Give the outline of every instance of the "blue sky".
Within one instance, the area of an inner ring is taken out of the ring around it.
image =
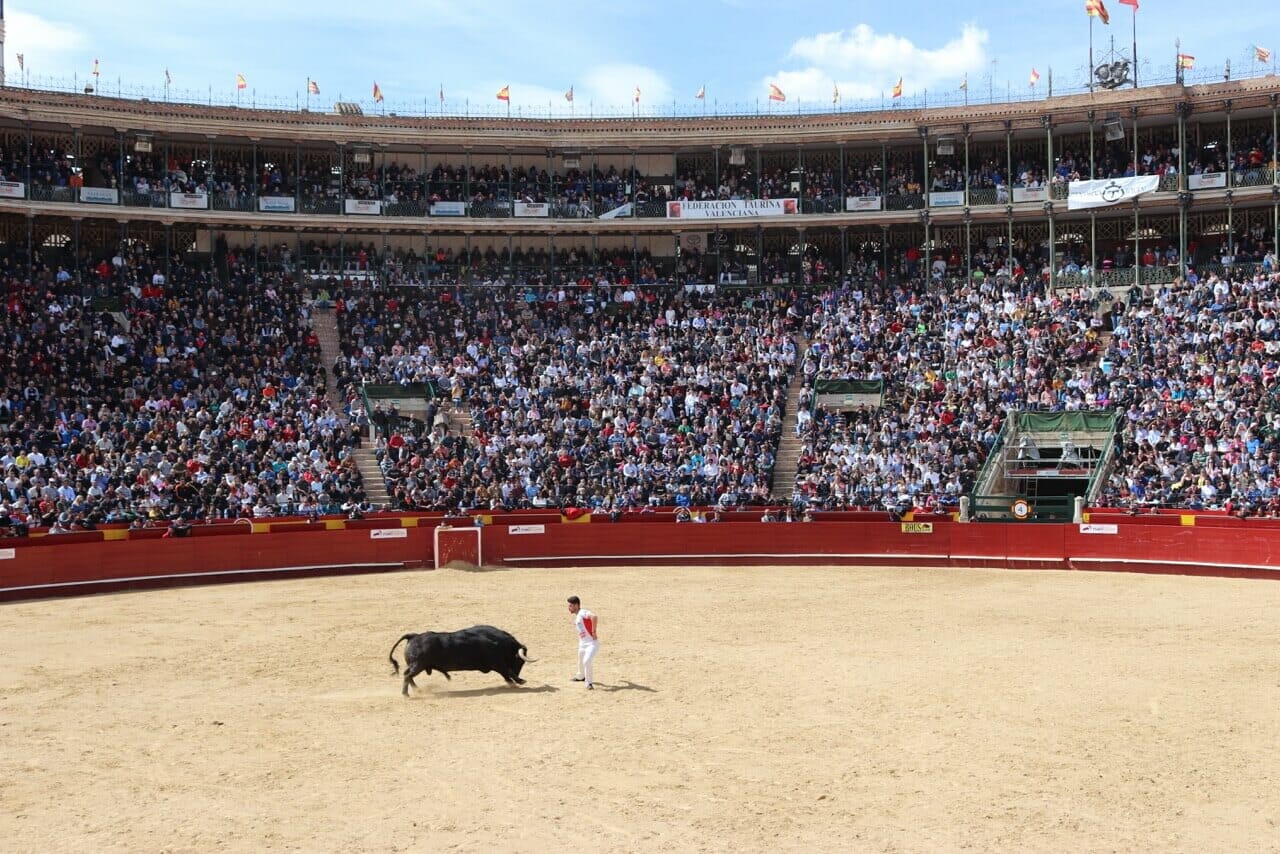
[[[375,79],[387,97],[383,109],[408,113],[437,112],[443,85],[446,113],[506,111],[494,94],[509,83],[512,115],[569,114],[564,92],[573,86],[575,114],[630,115],[637,86],[643,114],[702,111],[693,95],[705,85],[707,112],[831,108],[834,85],[846,109],[876,105],[902,76],[905,105],[964,98],[958,87],[967,74],[970,99],[1026,97],[1032,67],[1042,75],[1034,94],[1043,98],[1052,68],[1056,93],[1083,88],[1087,73],[1089,27],[1082,0],[1048,0],[1031,4],[898,0],[892,3],[780,2],[773,0],[651,0],[641,3],[409,0],[395,5],[316,0],[256,3],[233,0],[145,0],[29,2],[8,0],[5,63],[10,82],[19,83],[16,54],[23,53],[31,85],[83,86],[98,58],[102,91],[161,96],[167,67],[174,99],[235,100],[235,74],[243,72],[250,88],[239,95],[245,103],[290,107],[304,99],[308,75],[322,88],[312,107],[327,107],[339,97],[370,104]],[[1172,79],[1175,38],[1197,60],[1189,82],[1220,79],[1228,59],[1236,77],[1263,72],[1253,59],[1253,44],[1280,50],[1280,27],[1257,27],[1265,15],[1206,14],[1203,2],[1141,0],[1138,30],[1141,77]],[[1106,0],[1112,24],[1094,26],[1095,52],[1100,60],[1111,36],[1127,53],[1132,35],[1130,7]],[[787,95],[786,105],[768,103],[768,83],[776,83]]]

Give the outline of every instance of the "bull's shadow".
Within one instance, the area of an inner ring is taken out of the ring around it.
[[[484,688],[457,690],[421,690],[417,696],[428,697],[457,698],[489,696],[508,694],[547,693],[561,691],[558,687],[548,684],[538,686],[528,687],[496,686]]]

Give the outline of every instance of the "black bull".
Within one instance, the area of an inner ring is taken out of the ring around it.
[[[482,625],[452,632],[429,632],[404,634],[393,646],[389,655],[395,674],[399,674],[399,664],[393,654],[401,642],[408,641],[405,650],[406,662],[402,692],[407,698],[410,688],[418,689],[413,677],[423,672],[430,676],[434,669],[450,680],[450,672],[465,671],[496,672],[510,685],[522,685],[526,681],[519,676],[524,663],[537,660],[527,657],[527,648],[509,633],[491,626]]]

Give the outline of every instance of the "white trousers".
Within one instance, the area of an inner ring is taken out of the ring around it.
[[[588,684],[593,684],[593,673],[592,662],[599,648],[599,641],[587,644],[580,644],[578,650],[578,672],[577,676]]]

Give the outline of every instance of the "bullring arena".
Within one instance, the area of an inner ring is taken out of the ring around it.
[[[626,567],[410,572],[121,593],[5,605],[0,612],[0,643],[7,661],[0,690],[0,833],[12,851],[427,850],[799,851],[804,850],[1277,851],[1280,753],[1280,585],[1255,580],[1047,571],[794,567]],[[531,649],[525,688],[508,688],[493,674],[418,677],[423,690],[405,702],[385,656],[401,632],[460,628],[476,621],[507,627]],[[602,645],[594,693],[571,681],[575,640],[564,599],[575,592],[600,615]]]
[[[0,15],[0,717],[0,851],[1280,852],[1280,82],[1266,46],[1254,45],[1234,80],[1181,52],[1146,61],[1141,88],[1113,58],[1054,89],[1048,56],[1065,44],[1065,11],[1037,10],[1038,40],[998,34],[990,44],[1037,51],[1027,100],[978,84],[986,53],[962,69],[941,49],[949,93],[900,76],[880,101],[841,101],[842,78],[803,94],[770,83],[764,108],[731,110],[702,88],[667,113],[648,84],[626,82],[620,113],[581,80],[539,114],[514,83],[473,111],[473,93],[411,92],[384,76],[371,101],[328,100],[350,80],[309,78],[291,107],[237,72],[231,97],[171,88],[167,56],[140,58],[166,85],[129,89],[109,58],[68,87],[31,77],[49,63],[32,47],[6,80]],[[418,675],[419,691],[403,700],[387,653],[402,634],[479,625],[511,631],[533,656],[519,688],[488,672]],[[577,680],[571,594],[600,617],[594,688]],[[558,31],[605,44],[525,3],[511,32]],[[435,28],[412,52],[456,48],[499,67],[503,57]],[[718,32],[741,13],[690,26],[705,4],[685,4],[681,32]],[[547,37],[516,56],[579,62]],[[734,69],[772,55],[731,39]],[[292,67],[280,41],[243,48]],[[185,42],[165,37],[129,43],[132,53]],[[366,60],[396,64],[382,42]]]

